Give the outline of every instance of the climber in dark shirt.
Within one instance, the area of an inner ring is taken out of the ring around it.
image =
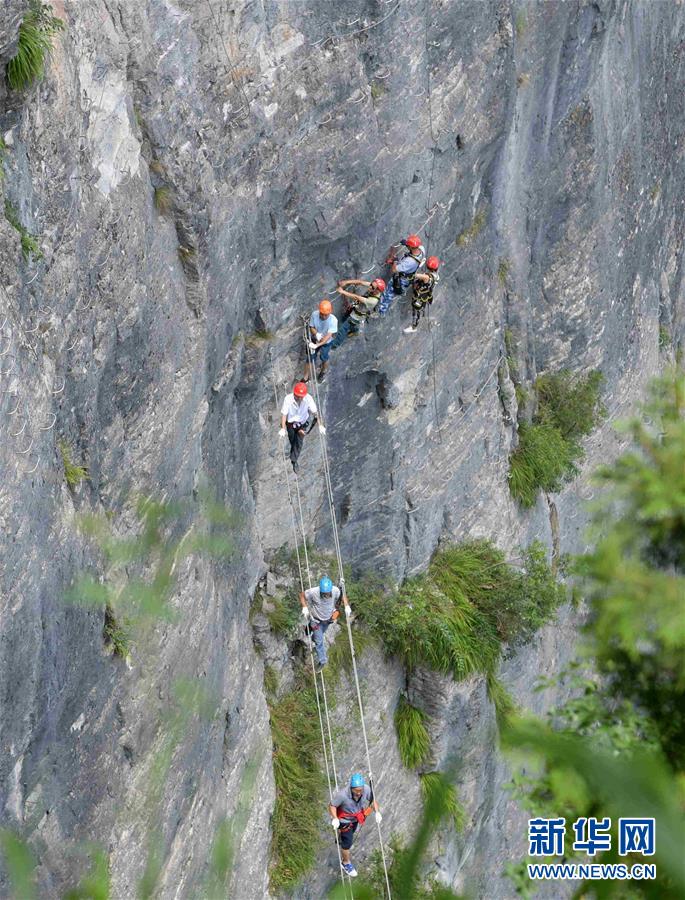
[[[345,340],[348,335],[357,335],[372,313],[376,310],[382,294],[386,287],[385,281],[379,277],[371,282],[359,279],[346,279],[338,282],[337,292],[351,301],[341,319],[337,333],[331,343],[331,349],[337,349]],[[357,285],[368,288],[367,292],[362,295],[344,289],[350,285]]]
[[[426,307],[433,303],[433,289],[439,279],[438,272],[440,262],[438,257],[430,256],[426,261],[426,273],[415,273],[413,284],[412,309],[412,325],[404,329],[404,333],[413,333],[417,331],[420,318]]]

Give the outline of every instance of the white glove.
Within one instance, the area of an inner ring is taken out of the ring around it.
[[[286,436],[287,432],[285,428],[280,428],[278,434],[278,435],[280,438],[284,438]]]
[[[307,606],[303,606],[305,607],[302,607],[302,615],[305,621],[305,622],[309,620],[310,614],[309,610]]]
[[[376,810],[375,815],[375,819],[377,823],[381,823],[382,821],[382,816],[380,812]]]
[[[333,817],[331,820],[331,825],[335,830],[339,829],[340,825],[340,821],[337,817]]]
[[[308,344],[309,349],[311,352],[315,352],[318,348],[317,344],[314,343],[310,341]]]
[[[326,429],[323,425],[319,425],[319,430],[321,434],[325,435],[326,433]]]
[[[316,333],[316,338],[317,342],[322,340],[323,335],[320,333]]]

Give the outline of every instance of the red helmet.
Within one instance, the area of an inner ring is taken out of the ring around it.
[[[413,249],[418,249],[421,245],[421,240],[417,235],[413,234],[407,237],[405,244],[408,248]]]
[[[377,278],[372,281],[371,286],[376,289],[382,292],[386,291],[386,282],[381,278]]]
[[[319,313],[322,315],[329,315],[332,311],[332,306],[331,302],[327,299],[322,299],[319,304]]]
[[[426,267],[431,270],[437,271],[440,265],[440,261],[438,257],[434,256],[429,256],[426,261]]]
[[[307,395],[308,391],[307,386],[304,382],[299,382],[294,385],[293,392],[294,396],[299,398],[303,398]]]

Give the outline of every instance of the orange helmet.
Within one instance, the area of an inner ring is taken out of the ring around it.
[[[434,256],[430,256],[426,261],[426,267],[431,270],[437,271],[440,265],[440,261],[438,257]]]
[[[308,391],[307,386],[304,382],[299,382],[294,385],[293,392],[294,396],[299,398],[303,398],[307,395]]]
[[[417,249],[421,246],[421,242],[420,238],[416,235],[412,234],[405,239],[405,244],[408,248],[413,249]]]
[[[382,292],[386,291],[386,282],[381,278],[376,278],[371,282],[372,287]]]
[[[332,306],[331,302],[327,299],[322,299],[319,304],[319,312],[322,316],[331,314],[332,310]]]

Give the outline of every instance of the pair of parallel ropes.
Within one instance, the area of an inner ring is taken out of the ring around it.
[[[292,488],[284,443],[280,450],[291,513],[291,519],[301,592],[305,592],[305,571],[308,588],[313,586],[298,477],[294,477],[295,491]],[[333,787],[337,793],[339,787],[324,672],[320,671],[320,688],[314,663],[312,638],[308,642],[329,796],[332,805]],[[328,458],[326,437],[319,431],[326,490],[331,519],[332,532],[338,570],[338,580],[341,592],[345,594],[344,570]],[[376,799],[363,704],[360,688],[349,609],[345,606],[345,619],[366,759],[369,783]],[[435,338],[429,313],[428,326],[432,346],[433,368],[433,395],[439,443],[442,444],[437,398]],[[309,346],[306,324],[303,336],[312,377],[316,404],[319,416],[322,410],[315,361]],[[346,897],[354,898],[352,881],[343,868],[339,836],[336,830],[336,840],[340,878]],[[375,816],[387,898],[392,900],[387,864],[380,822]],[[231,71],[236,73],[210,0],[206,0]],[[269,351],[271,376],[277,415],[279,411],[278,392],[271,347]],[[430,204],[433,187],[435,164],[434,150],[429,182],[428,202],[429,216],[426,227],[431,217]],[[245,106],[249,110],[249,100],[237,81]],[[431,112],[430,130],[435,143]],[[428,78],[428,92],[430,97],[430,72]],[[489,376],[483,389],[493,376]],[[303,543],[300,551],[300,535]],[[497,364],[501,361],[501,352]]]
[[[284,441],[279,452],[283,465],[291,514],[291,518],[301,592],[305,592],[305,579],[309,589],[314,586],[311,571],[299,482],[297,475],[293,478],[295,490],[292,489]],[[324,673],[323,669],[319,672],[320,684],[314,664],[313,641],[310,636],[308,643],[328,787],[329,801],[333,806],[333,789],[337,793],[339,786]],[[319,429],[324,474],[338,573],[338,581],[342,595],[345,596],[345,583],[343,563],[329,465],[326,438]],[[364,710],[359,681],[349,607],[345,604],[345,620],[365,752],[369,784],[376,799]],[[305,327],[304,340],[312,377],[317,414],[321,416],[321,404],[315,360],[309,346]],[[387,897],[391,900],[391,892],[380,820],[374,815],[377,829]],[[346,896],[354,897],[351,879],[344,870],[338,833],[336,829],[336,841],[341,882]],[[278,391],[271,349],[269,349],[271,375],[277,414],[279,410]],[[300,548],[300,536],[302,543],[302,552]]]

